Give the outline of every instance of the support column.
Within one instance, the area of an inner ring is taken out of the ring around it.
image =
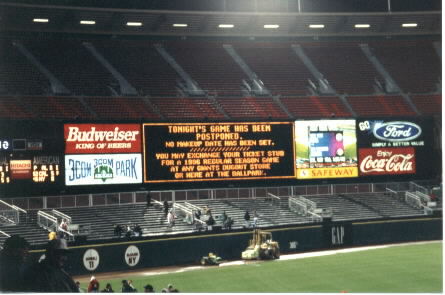
[[[51,87],[52,92],[55,94],[67,94],[71,92],[56,78],[54,74],[53,74],[41,63],[37,59],[31,52],[27,50],[25,46],[20,42],[18,41],[14,41],[13,44],[32,64],[38,68],[41,73],[49,80]]]
[[[93,44],[92,44],[88,42],[82,42],[83,46],[106,68],[118,82],[120,87],[120,94],[123,95],[138,95],[138,93],[136,89],[111,65],[96,49]]]

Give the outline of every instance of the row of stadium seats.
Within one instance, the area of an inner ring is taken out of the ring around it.
[[[49,95],[63,92],[54,92],[49,82],[49,78],[44,76],[41,68],[23,54],[15,44],[20,44],[47,70],[55,76],[67,89],[65,94],[93,96],[111,96],[124,93],[118,81],[112,74],[86,47],[84,43],[91,44],[104,59],[133,86],[139,96],[174,96],[178,94],[178,81],[184,80],[158,51],[155,45],[160,44],[184,71],[206,92],[220,97],[227,96],[243,96],[243,80],[249,81],[249,76],[225,50],[223,42],[201,41],[167,41],[113,40],[97,39],[91,40],[42,38],[20,40],[2,39],[0,43],[0,94],[13,95]],[[309,80],[317,85],[317,79],[304,62],[292,49],[292,45],[300,45],[308,59],[329,83],[338,94],[359,95],[376,94],[376,80],[384,87],[385,79],[369,60],[360,47],[360,42],[310,42],[304,43],[276,42],[244,42],[236,41],[230,43],[242,59],[269,91],[271,95],[292,96],[308,95]],[[437,93],[441,75],[440,58],[435,50],[433,40],[403,41],[371,41],[367,43],[371,51],[404,93]]]
[[[285,97],[279,98],[253,97],[239,98],[171,98],[99,97],[62,97],[9,96],[0,98],[0,118],[16,119],[27,118],[60,119],[146,119],[150,120],[171,119],[226,119],[266,118],[279,119],[321,117],[349,117],[353,116],[338,96]],[[415,112],[402,96],[390,96],[379,95],[375,96],[350,96],[345,98],[357,116],[400,116],[415,115]],[[441,95],[414,95],[410,97],[413,103],[422,115],[437,115],[441,113]]]
[[[145,203],[128,204],[88,207],[66,208],[58,208],[59,211],[71,217],[72,223],[89,228],[88,240],[115,239],[114,227],[116,224],[125,225],[140,225],[144,236],[191,232],[196,230],[196,225],[189,224],[177,211],[178,218],[173,228],[169,227],[162,206],[155,204],[151,207],[147,207]],[[374,194],[323,195],[305,196],[317,204],[317,208],[329,210],[333,213],[332,220],[337,221],[349,221],[390,217],[396,217],[419,216],[424,215],[423,209],[414,208],[400,199],[383,194]],[[283,197],[277,203],[265,198],[247,199],[194,200],[187,202],[201,208],[208,207],[217,221],[216,225],[222,226],[220,218],[224,211],[234,221],[232,229],[240,229],[246,226],[244,218],[245,211],[249,211],[252,223],[255,212],[258,219],[257,226],[262,227],[309,223],[314,221],[310,215],[303,216],[291,211],[289,207],[287,198]],[[39,227],[36,223],[37,210],[28,210],[28,215],[21,214],[20,223],[16,225],[0,226],[0,230],[8,234],[19,234],[25,237],[33,244],[43,244],[48,238],[48,231]],[[203,211],[200,219],[205,220]],[[50,215],[52,210],[44,210]],[[178,204],[185,204],[182,200]]]

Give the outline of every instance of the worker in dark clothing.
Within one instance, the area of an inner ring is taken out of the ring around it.
[[[246,228],[250,227],[250,215],[248,211],[246,209],[244,217],[245,221],[245,226]]]
[[[0,253],[0,292],[21,292],[25,291],[24,288],[23,277],[23,273],[25,266],[25,262],[28,255],[29,243],[23,238],[18,235],[13,235],[5,240],[3,245],[3,249]]]
[[[28,292],[37,292],[41,293],[52,292],[65,292],[78,293],[79,289],[69,274],[63,269],[68,259],[68,254],[70,251],[68,250],[66,240],[62,239],[55,239],[57,240],[52,240],[48,243],[45,254],[45,259],[40,262],[33,265],[29,270],[25,272],[25,285]]]
[[[146,204],[147,208],[152,206],[151,202],[152,198],[150,194],[151,193],[147,193],[146,198]]]
[[[163,202],[164,212],[165,217],[167,217],[167,216],[169,212],[169,205],[167,200],[166,200]]]

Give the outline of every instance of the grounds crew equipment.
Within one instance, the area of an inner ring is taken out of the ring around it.
[[[242,252],[242,259],[248,260],[261,259],[279,259],[280,255],[279,245],[278,242],[272,240],[272,236],[271,232],[263,231],[258,229],[253,230],[253,238],[249,241],[249,245],[246,250]]]
[[[200,261],[202,265],[219,265],[222,260],[222,258],[216,255],[211,252],[207,255],[209,256],[203,256]]]

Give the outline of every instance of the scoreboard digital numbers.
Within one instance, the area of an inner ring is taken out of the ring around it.
[[[6,157],[1,157],[0,155],[0,184],[10,183],[10,176],[9,163]]]
[[[33,159],[33,163],[32,178],[34,182],[38,183],[51,182],[55,182],[60,174],[60,161],[59,156],[35,156]]]
[[[248,179],[295,178],[295,174],[293,162],[294,150],[292,145],[293,131],[293,122],[219,122],[215,123],[147,123],[143,125],[144,153],[144,182],[149,183],[197,181],[239,180]]]

